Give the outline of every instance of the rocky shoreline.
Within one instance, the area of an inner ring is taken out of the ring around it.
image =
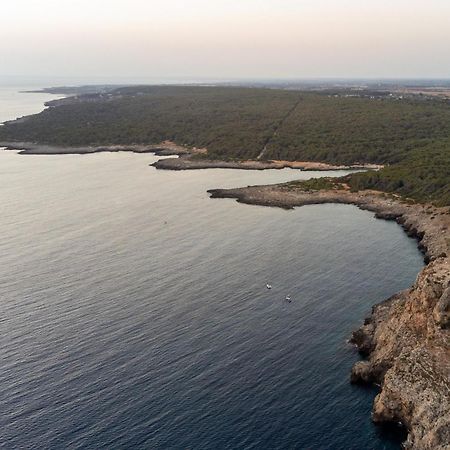
[[[291,168],[306,171],[353,170],[377,170],[383,166],[373,164],[369,165],[358,164],[352,165],[335,165],[318,162],[303,161],[263,160],[237,160],[233,161],[217,160],[202,158],[193,158],[191,154],[187,153],[178,158],[159,160],[151,165],[158,169],[179,171],[184,170],[191,170],[215,168],[230,169],[256,170],[277,169]]]
[[[404,445],[407,449],[426,450],[431,449],[442,450],[450,448],[450,222],[450,208],[439,208],[429,205],[409,204],[394,196],[372,191],[352,192],[345,188],[328,190],[306,191],[294,183],[233,189],[216,189],[208,191],[212,198],[232,198],[243,203],[291,209],[295,207],[312,204],[334,203],[353,204],[360,208],[374,212],[376,217],[389,220],[396,220],[410,236],[415,236],[423,253],[426,265],[411,288],[396,294],[373,308],[371,316],[366,319],[362,327],[353,333],[351,341],[367,359],[356,363],[352,370],[351,379],[352,383],[372,383],[382,386],[375,400],[372,417],[375,422],[401,422],[408,429],[408,438]],[[276,161],[221,161],[192,157],[196,153],[205,154],[205,149],[188,149],[166,141],[157,145],[126,145],[61,147],[21,142],[0,142],[0,146],[12,150],[20,150],[19,154],[38,155],[85,154],[126,151],[138,153],[153,153],[163,156],[178,155],[178,158],[161,159],[152,165],[159,169],[170,170],[189,170],[211,168],[224,168],[257,170],[290,168],[304,170],[323,170],[376,169],[380,166],[353,165],[349,166],[334,166],[321,163]]]
[[[30,142],[0,142],[0,147],[9,150],[18,150],[20,155],[56,155],[79,154],[90,154],[104,152],[117,152],[152,153],[158,156],[178,156],[178,158],[161,159],[150,165],[161,170],[174,170],[172,171],[206,169],[213,168],[251,170],[260,170],[289,168],[307,171],[352,170],[377,170],[383,166],[373,164],[335,165],[318,162],[303,161],[259,160],[217,160],[205,158],[196,158],[195,155],[206,155],[207,149],[188,148],[169,141],[165,141],[159,144],[151,145],[134,144],[128,145],[77,146],[60,146],[34,143]]]
[[[367,359],[355,363],[351,373],[351,382],[376,384],[380,386],[380,392],[375,398],[372,417],[375,422],[401,422],[409,432],[404,448],[419,450],[444,450],[450,448],[450,214],[449,208],[438,208],[431,205],[410,204],[390,195],[373,191],[351,192],[346,188],[329,190],[307,191],[291,183],[276,185],[256,186],[234,189],[217,189],[208,191],[212,198],[232,198],[243,203],[279,207],[288,209],[309,204],[337,203],[352,204],[362,209],[372,211],[379,218],[397,221],[409,235],[417,239],[426,264],[411,288],[395,294],[390,298],[373,307],[371,316],[366,318],[363,325],[352,334],[351,341]]]
[[[29,142],[0,142],[0,146],[8,150],[18,150],[20,155],[56,155],[79,154],[90,154],[104,152],[122,152],[145,153],[153,153],[159,156],[183,155],[188,153],[187,149],[168,141],[155,145],[142,145],[138,144],[126,145],[81,146],[72,146],[68,147],[33,143]]]

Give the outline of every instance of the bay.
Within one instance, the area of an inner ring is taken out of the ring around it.
[[[52,156],[23,156],[6,150],[0,153],[0,362],[0,446],[7,448],[208,448],[399,449],[399,439],[370,423],[370,409],[376,391],[349,385],[350,368],[359,357],[346,340],[375,303],[410,285],[423,264],[417,245],[394,223],[375,219],[371,213],[346,205],[308,206],[291,211],[239,204],[232,200],[211,200],[206,189],[271,183],[325,175],[318,172],[301,172],[292,170],[246,171],[217,169],[180,172],[158,171],[149,166],[157,157],[124,153]],[[15,87],[0,89],[0,118],[4,120],[39,111],[49,96],[38,94],[18,94]]]

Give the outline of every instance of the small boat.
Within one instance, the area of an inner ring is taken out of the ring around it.
[[[285,298],[286,301],[291,302],[291,298],[290,295],[287,295]]]
[[[270,284],[266,284],[267,289],[272,289],[272,285]]]

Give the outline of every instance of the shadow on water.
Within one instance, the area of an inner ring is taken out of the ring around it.
[[[386,422],[388,423],[376,424],[375,425],[376,432],[381,441],[382,440],[388,441],[399,446],[400,448],[407,438],[407,429],[401,423],[391,422]]]
[[[382,443],[389,444],[390,448],[396,447],[401,448],[407,438],[408,432],[407,428],[400,422],[389,422],[377,423],[373,422],[373,426],[375,431],[375,434]],[[360,391],[361,394],[373,399],[375,399],[376,395],[381,392],[379,386],[360,384],[353,385],[355,389]]]

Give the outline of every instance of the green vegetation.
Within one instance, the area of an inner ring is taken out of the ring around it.
[[[342,189],[342,184],[340,179],[333,178],[327,177],[323,177],[319,178],[314,178],[307,180],[301,180],[289,182],[284,184],[289,188],[293,188],[305,191],[332,190],[330,189]]]
[[[439,206],[450,206],[450,139],[431,143],[414,151],[399,163],[386,167],[380,171],[359,173],[346,177],[352,190],[369,189],[374,189],[398,194],[422,202],[432,202]]]
[[[344,97],[338,98],[312,94],[302,97],[300,104],[282,125],[270,145],[270,156],[274,159],[282,159],[293,160],[298,159],[322,161],[341,164],[364,163],[396,163],[404,159],[412,150],[426,145],[433,140],[449,139],[450,135],[450,104],[441,100],[434,101],[379,99]]]
[[[108,95],[85,96],[85,101],[64,102],[59,106],[48,109],[21,122],[11,123],[0,129],[0,140],[19,140],[66,146],[120,144],[157,144],[165,140],[170,140],[182,145],[201,147],[207,147],[213,158],[254,158],[272,134],[276,123],[293,105],[297,97],[292,92],[263,89],[192,87],[134,87],[119,89]]]
[[[208,148],[208,157],[218,159],[255,159],[262,153],[263,159],[308,160],[338,164],[371,163],[388,164],[386,168],[378,172],[351,175],[347,178],[352,189],[372,188],[400,194],[421,201],[432,201],[444,205],[450,205],[450,103],[444,100],[419,97],[401,99],[391,98],[387,95],[355,97],[333,94],[282,90],[227,87],[198,87],[143,86],[120,88],[98,94],[81,95],[77,99],[60,102],[39,114],[0,126],[0,141],[26,141],[64,146],[120,144],[156,144],[168,139],[182,145]]]

